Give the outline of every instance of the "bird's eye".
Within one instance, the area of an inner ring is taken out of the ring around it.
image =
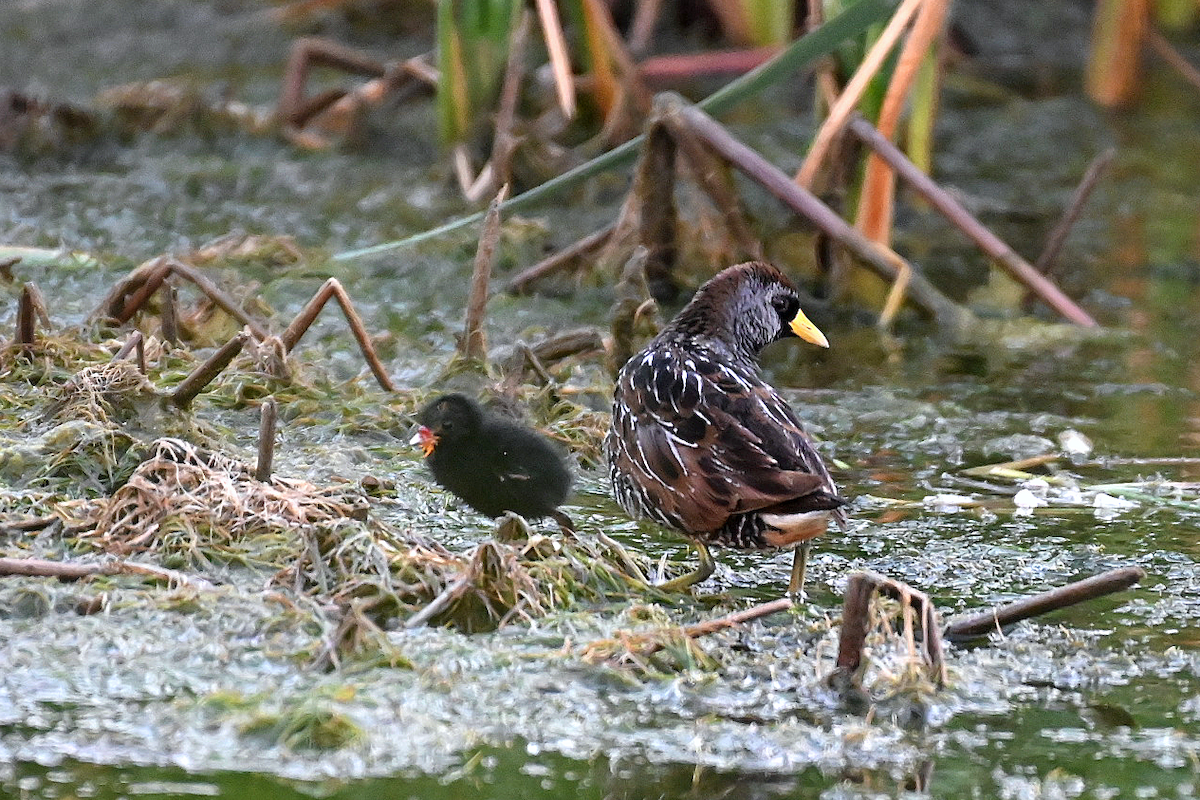
[[[772,299],[772,305],[774,309],[783,320],[790,320],[794,315],[795,311],[799,304],[791,298],[785,295],[779,295]]]
[[[442,425],[442,430],[447,431],[453,429],[453,423],[450,421],[445,421]]]

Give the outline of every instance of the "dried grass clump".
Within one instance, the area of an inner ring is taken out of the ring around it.
[[[365,519],[367,505],[361,496],[345,489],[323,489],[303,481],[274,477],[265,482],[255,480],[250,466],[175,438],[161,438],[152,444],[150,457],[143,461],[103,508],[91,537],[107,550],[124,553],[139,550],[153,550],[184,558],[188,562],[207,563],[209,553],[243,557],[247,551],[237,546],[254,539],[257,559],[280,565],[296,554],[299,529],[350,518]]]
[[[275,576],[274,583],[297,592],[322,597],[342,607],[353,607],[356,613],[369,614],[379,625],[396,616],[406,616],[418,611],[439,594],[464,567],[463,559],[435,542],[412,534],[400,536],[384,526],[343,519],[306,528],[302,533],[303,551],[292,564]]]
[[[516,541],[485,541],[467,554],[454,554],[439,545],[410,536],[401,541],[392,532],[374,527],[352,530],[344,523],[339,530],[316,531],[305,557],[278,578],[280,583],[328,598],[357,615],[368,614],[375,625],[383,625],[393,618],[402,618],[405,628],[429,624],[450,626],[469,633],[492,630],[516,620],[529,620],[575,604],[644,593],[646,585],[625,571],[617,553],[610,557],[586,540],[561,540],[536,534]],[[357,636],[359,632],[339,631],[339,637]]]
[[[58,420],[76,420],[81,419],[105,424],[129,417],[136,400],[154,397],[154,388],[131,361],[116,361],[87,367],[79,371],[61,387],[58,399],[42,414],[41,421]]]
[[[864,695],[879,714],[891,716],[904,724],[919,724],[924,718],[928,707],[939,692],[939,682],[922,656],[916,639],[913,608],[889,598],[877,596],[871,600],[869,631],[863,652],[863,663],[860,683]]]
[[[466,631],[489,630],[516,620],[527,621],[579,603],[597,602],[616,597],[640,596],[649,588],[638,577],[630,575],[618,554],[606,554],[588,538],[553,538],[535,534],[522,541],[509,542],[491,541],[482,543],[471,553],[462,585],[450,587],[457,596],[449,603],[444,616],[447,622]]]
[[[129,475],[144,453],[136,439],[122,424],[139,416],[155,398],[153,387],[131,362],[122,361],[85,367],[57,389],[57,395],[34,422],[22,421],[14,427],[24,432],[0,453],[0,470],[12,483],[51,488],[70,488],[73,494],[82,491],[107,495]]]
[[[633,674],[651,678],[667,677],[688,670],[714,671],[720,668],[721,663],[706,651],[697,639],[682,626],[669,626],[640,631],[617,631],[614,637],[591,642],[582,651],[581,658],[590,663],[630,670]]]

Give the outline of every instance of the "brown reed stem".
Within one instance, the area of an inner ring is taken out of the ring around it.
[[[174,286],[168,283],[162,299],[162,306],[160,326],[164,340],[173,345],[179,344],[178,293]]]
[[[463,333],[460,343],[460,352],[464,357],[482,362],[486,360],[486,338],[483,328],[489,292],[489,284],[500,234],[500,205],[508,195],[508,185],[504,184],[489,205],[481,233],[476,253]]]
[[[237,334],[204,362],[194,369],[175,390],[170,397],[171,402],[180,409],[188,408],[197,395],[220,374],[241,351],[250,336],[247,332],[243,331]]]
[[[332,297],[336,299],[340,307],[368,365],[381,387],[386,391],[396,391],[376,352],[363,322],[347,292],[336,278],[329,278],[302,309],[279,338],[286,353],[290,353],[303,335],[311,326],[320,312]]]
[[[903,583],[871,571],[864,571],[850,576],[844,596],[841,631],[835,670],[829,680],[835,685],[853,685],[862,664],[864,647],[870,627],[870,599],[876,592],[889,596],[912,608],[920,614],[923,634],[921,654],[933,680],[940,686],[945,685],[946,675],[940,629],[935,608],[927,595]]]
[[[132,317],[149,299],[157,291],[171,271],[171,266],[168,260],[162,256],[152,262],[145,280],[131,295],[124,299],[120,311],[112,317],[118,325],[122,325],[129,321]],[[134,271],[140,271],[141,267]]]
[[[542,278],[564,269],[576,258],[583,256],[605,244],[615,229],[615,224],[609,224],[579,239],[571,245],[554,253],[510,279],[506,289],[511,294],[523,294],[529,291],[531,284]]]
[[[1101,177],[1116,155],[1116,148],[1108,148],[1093,159],[1067,205],[1062,216],[1048,236],[1041,253],[1032,266],[1041,273],[1048,275],[1052,273],[1052,268],[1070,231],[1078,219],[1086,202],[1096,187]]]
[[[266,399],[261,408],[258,448],[258,455],[255,472],[255,479],[264,483],[271,478],[275,444],[277,420],[277,402],[273,396]]]

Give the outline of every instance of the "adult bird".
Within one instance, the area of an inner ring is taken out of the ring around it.
[[[708,549],[711,545],[747,549],[797,548],[788,592],[802,589],[810,540],[824,532],[831,518],[844,522],[843,504],[831,476],[792,408],[760,375],[756,357],[766,345],[792,335],[826,348],[826,336],[803,314],[794,286],[777,268],[762,262],[750,262],[727,268],[703,285],[684,309],[640,352],[625,363],[616,379],[611,426],[605,441],[611,484],[617,502],[636,519],[646,517],[682,532],[699,552],[700,568],[663,584],[663,589],[685,589],[708,578],[716,568]]]
[[[436,482],[478,511],[491,517],[498,517],[509,511],[530,519],[551,517],[567,530],[574,530],[570,518],[558,508],[567,498],[571,484],[571,474],[560,451],[546,438],[514,421],[486,411],[475,401],[462,394],[452,393],[433,398],[418,414],[419,428],[410,443],[420,447]]]

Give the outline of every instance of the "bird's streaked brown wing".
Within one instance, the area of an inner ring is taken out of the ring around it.
[[[719,529],[731,515],[761,510],[796,511],[835,508],[833,484],[790,408],[775,392],[750,373],[740,371],[701,349],[685,351],[667,345],[641,354],[623,370],[618,383],[619,408],[614,414],[615,455],[617,468],[634,481],[653,507],[685,531],[700,532]],[[814,458],[819,469],[810,467]]]

